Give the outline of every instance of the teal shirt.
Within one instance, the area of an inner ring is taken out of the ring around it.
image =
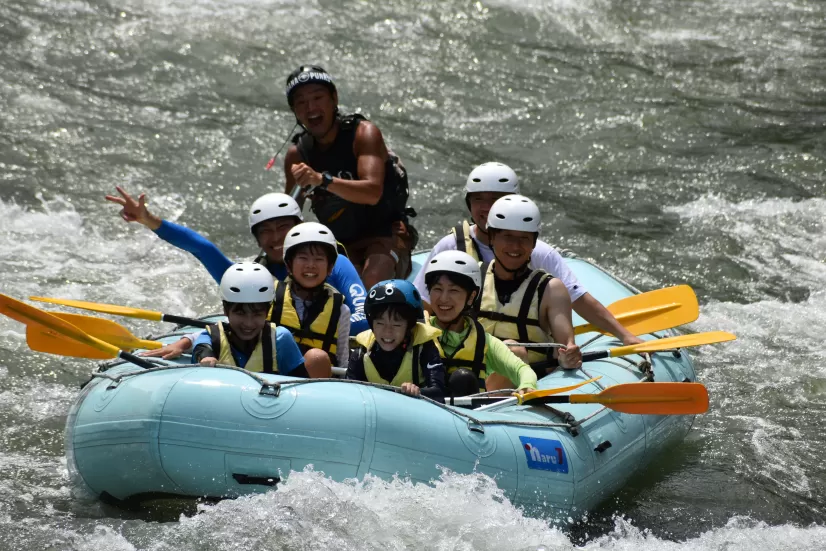
[[[485,357],[486,369],[488,373],[495,372],[503,376],[512,382],[517,389],[525,388],[535,390],[537,379],[533,369],[517,356],[499,339],[485,332],[487,347]],[[449,355],[453,354],[467,336],[471,326],[469,318],[465,318],[464,328],[461,332],[447,331],[443,330],[443,333],[439,340],[445,354]],[[430,321],[431,325],[438,327],[435,316],[431,316]]]

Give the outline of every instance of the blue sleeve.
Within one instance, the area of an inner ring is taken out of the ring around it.
[[[163,220],[161,225],[155,232],[160,238],[175,246],[192,254],[203,264],[215,281],[219,283],[224,273],[233,263],[212,243],[204,237],[191,229]]]
[[[211,337],[207,331],[204,331],[200,334],[199,334],[192,346],[193,349],[200,344],[204,344],[211,347],[212,345]]]
[[[351,312],[351,324],[350,335],[356,335],[369,329],[364,312],[364,304],[366,293],[362,282],[352,262],[346,257],[339,255],[328,280],[331,285],[344,295],[345,301]]]
[[[278,326],[276,330],[276,361],[279,373],[283,375],[288,375],[299,366],[303,365],[304,359],[291,333],[286,328]]]

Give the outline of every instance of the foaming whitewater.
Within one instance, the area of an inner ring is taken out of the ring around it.
[[[132,520],[117,522],[102,519],[83,522],[82,516],[57,518],[44,525],[3,526],[26,537],[28,543],[49,549],[149,551],[335,549],[344,551],[420,549],[438,551],[559,551],[576,549],[651,550],[731,551],[813,549],[826,537],[824,527],[771,526],[747,517],[732,517],[725,525],[682,542],[660,538],[623,517],[614,517],[611,531],[582,545],[574,544],[564,532],[542,520],[526,517],[505,499],[493,480],[483,475],[457,475],[447,472],[431,486],[397,479],[387,481],[368,476],[364,481],[334,482],[311,470],[292,474],[278,491],[198,507],[198,513],[190,517],[182,516],[177,523],[158,524]],[[10,524],[10,517],[0,515],[0,526]]]
[[[198,261],[191,256],[163,242],[150,231],[135,224],[128,226],[118,221],[116,208],[111,207],[111,218],[85,218],[67,198],[59,196],[48,200],[38,195],[39,205],[25,206],[0,200],[0,255],[4,260],[0,272],[3,292],[16,298],[46,294],[54,297],[120,304],[187,315],[207,313],[199,310],[215,311],[219,303],[214,283]],[[159,196],[153,202],[153,207],[170,212],[172,221],[182,212],[180,196]],[[22,326],[4,317],[0,322],[0,331],[8,331],[11,338],[23,335]]]

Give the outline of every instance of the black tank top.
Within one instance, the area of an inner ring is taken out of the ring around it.
[[[392,235],[392,222],[405,219],[404,206],[400,209],[394,204],[393,198],[397,193],[399,173],[393,155],[389,155],[385,168],[385,175],[381,200],[375,205],[366,205],[349,202],[327,191],[317,190],[313,193],[311,207],[321,223],[329,227],[338,240],[345,245],[366,237],[386,237]],[[339,118],[340,127],[335,140],[330,147],[321,151],[310,134],[305,132],[298,135],[293,139],[301,156],[308,165],[318,172],[328,172],[335,177],[351,180],[358,179],[357,159],[353,151],[356,131],[359,123],[365,119],[362,115],[355,114]],[[406,173],[404,174],[404,203],[407,197]]]

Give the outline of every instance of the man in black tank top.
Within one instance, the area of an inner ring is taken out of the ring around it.
[[[339,113],[337,90],[330,75],[320,66],[301,66],[288,77],[286,91],[289,104],[304,132],[296,136],[285,157],[286,194],[297,185],[304,189],[298,199],[301,205],[306,197],[310,197],[312,209],[321,223],[329,227],[344,246],[367,288],[382,280],[406,277],[411,272],[410,251],[415,246],[416,232],[408,223],[407,216],[415,216],[415,212],[405,207],[408,193],[406,172],[396,156],[389,151],[378,128],[360,115],[343,116]]]

